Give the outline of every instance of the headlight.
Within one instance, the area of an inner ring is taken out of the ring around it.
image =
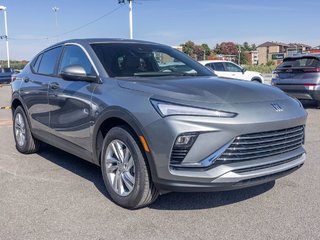
[[[182,105],[166,102],[155,100],[151,100],[152,105],[153,105],[159,114],[163,117],[174,115],[179,115],[200,116],[217,117],[226,118],[230,118],[234,117],[238,114],[236,113],[228,112],[217,110],[206,109]]]

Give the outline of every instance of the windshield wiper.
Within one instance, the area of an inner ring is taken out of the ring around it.
[[[198,76],[198,74],[196,73],[189,73],[173,72],[136,72],[138,73],[134,73],[134,76],[148,77],[159,76]]]

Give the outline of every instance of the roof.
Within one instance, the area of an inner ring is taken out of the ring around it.
[[[278,42],[276,42],[268,41],[264,43],[257,46],[258,47],[265,47],[276,46],[280,46],[289,47],[289,44]]]
[[[77,43],[81,44],[86,43],[90,44],[91,43],[102,43],[100,42],[117,43],[121,42],[130,43],[145,43],[158,44],[156,43],[147,41],[132,39],[114,38],[86,38],[82,39],[73,39],[67,40],[57,43],[57,45],[67,43]]]
[[[307,48],[311,48],[311,46],[306,44],[298,43],[289,43],[289,47],[295,48],[296,47],[300,48],[303,47]]]
[[[230,62],[234,63],[232,61],[222,60],[202,60],[197,62],[200,62],[198,63],[204,64],[218,62]]]

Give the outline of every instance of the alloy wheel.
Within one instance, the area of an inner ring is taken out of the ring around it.
[[[24,146],[26,142],[26,132],[24,119],[21,113],[17,113],[15,117],[15,121],[14,126],[15,124],[15,134],[16,140],[19,146]]]
[[[108,146],[106,151],[105,160],[107,176],[112,188],[118,195],[123,196],[128,196],[132,191],[135,185],[135,166],[134,162],[133,157],[128,147],[125,143],[120,140],[113,140]]]

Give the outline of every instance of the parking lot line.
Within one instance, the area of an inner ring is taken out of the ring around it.
[[[1,110],[10,110],[12,108],[9,106],[3,106],[5,107],[0,107]]]
[[[0,119],[0,127],[9,126],[13,125],[12,124],[12,120],[10,119]]]

